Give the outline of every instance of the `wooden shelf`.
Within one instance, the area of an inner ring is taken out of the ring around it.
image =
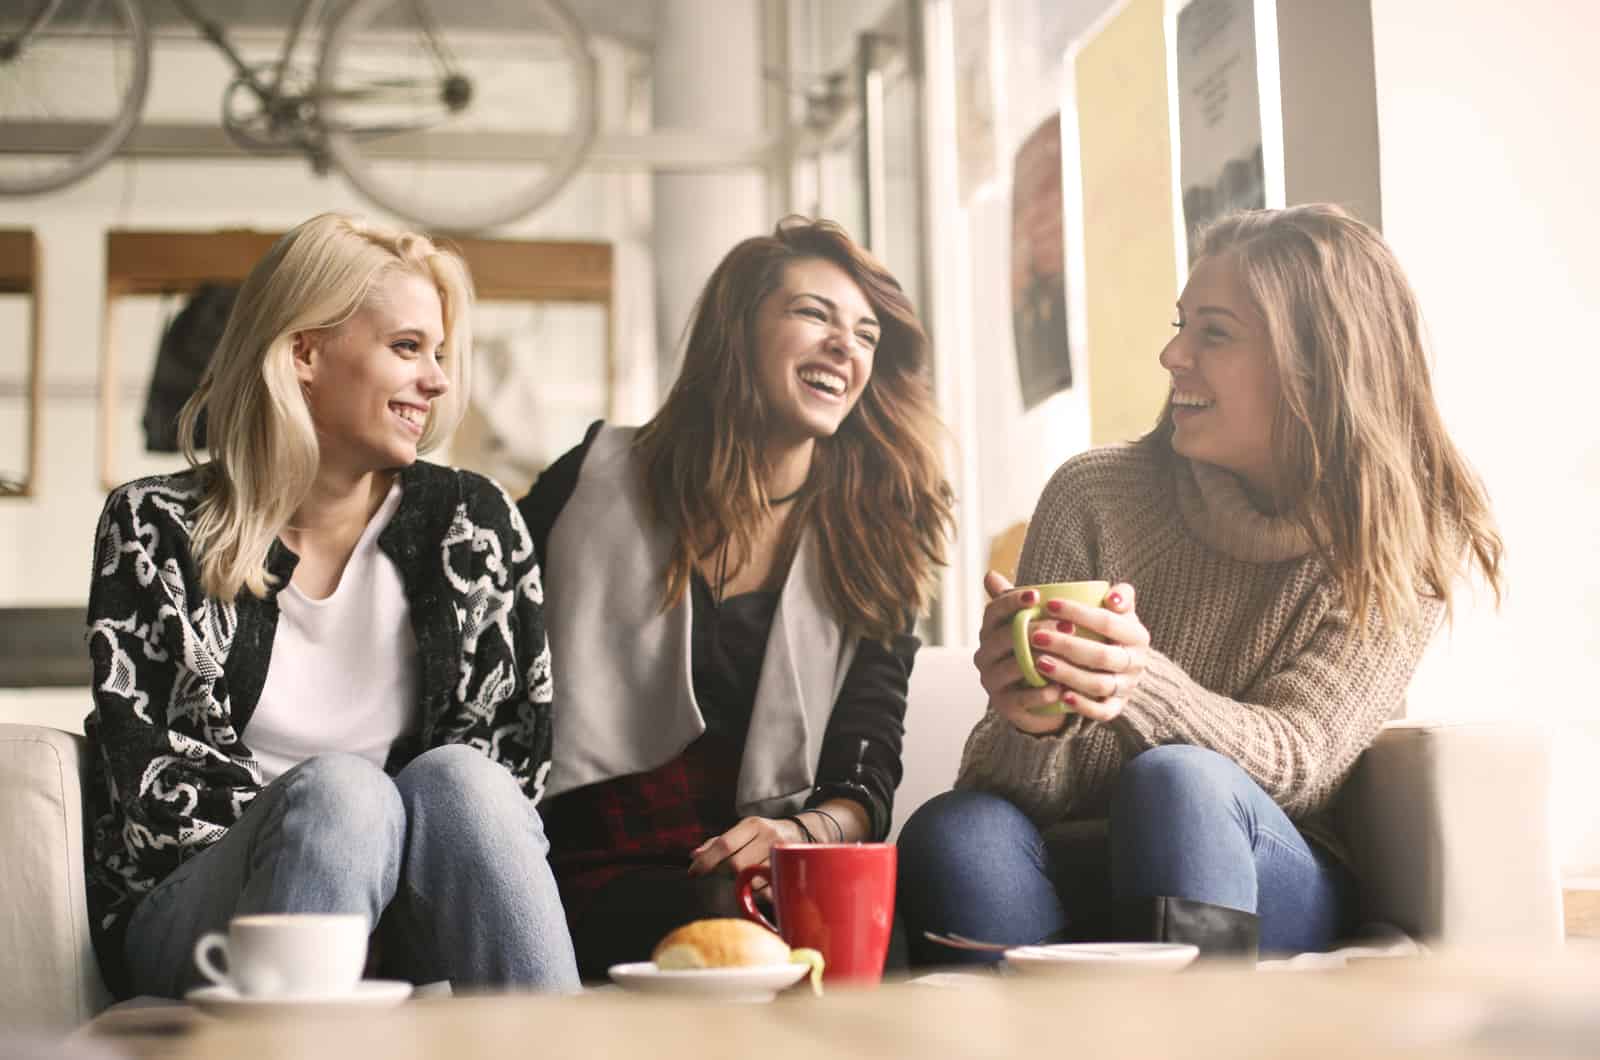
[[[209,281],[239,283],[282,234],[241,229],[203,232],[113,230],[107,234],[106,257],[107,297],[186,293]],[[439,243],[460,253],[470,268],[479,301],[572,301],[610,304],[612,293],[612,247],[602,242],[464,239],[442,239]]]
[[[282,233],[241,229],[210,231],[162,231],[110,230],[106,236],[106,292],[101,361],[101,381],[118,379],[113,317],[117,300],[127,296],[183,295],[208,282],[239,284]],[[442,237],[436,242],[461,254],[470,269],[478,302],[595,303],[606,310],[605,374],[608,418],[615,418],[617,370],[613,302],[613,248],[605,242],[514,240]],[[108,490],[120,482],[115,453],[118,389],[114,384],[100,386],[100,474]]]
[[[0,230],[0,293],[32,293],[38,272],[38,251],[37,240],[31,230]]]

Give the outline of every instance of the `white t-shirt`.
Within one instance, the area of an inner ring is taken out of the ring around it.
[[[402,490],[397,480],[363,532],[332,595],[313,601],[291,583],[276,596],[280,611],[266,678],[258,704],[242,736],[259,763],[264,785],[315,754],[337,751],[357,754],[382,767],[395,739],[412,731],[417,723],[417,647],[399,570],[378,547],[377,540],[399,506]]]

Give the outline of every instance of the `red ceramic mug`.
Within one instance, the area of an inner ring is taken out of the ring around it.
[[[894,904],[897,863],[897,847],[887,843],[775,845],[770,852],[770,864],[746,867],[738,876],[738,898],[746,916],[777,932],[791,948],[813,948],[822,953],[825,962],[824,979],[834,983],[871,984],[881,979],[890,936]],[[778,921],[774,926],[756,907],[752,888],[755,880],[767,879]]]

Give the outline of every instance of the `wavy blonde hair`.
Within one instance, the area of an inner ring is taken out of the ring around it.
[[[441,299],[444,340],[441,350],[451,387],[431,405],[417,451],[426,453],[450,436],[464,414],[470,385],[470,309],[473,296],[468,271],[461,258],[419,234],[388,229],[349,216],[327,213],[308,219],[278,240],[243,282],[220,341],[197,388],[180,413],[179,437],[187,461],[202,472],[203,494],[198,505],[192,543],[204,590],[213,597],[231,601],[244,589],[263,597],[273,580],[265,565],[275,538],[310,491],[320,460],[316,430],[294,368],[292,350],[297,334],[340,327],[367,302],[380,278],[393,271],[411,272],[433,283]],[[203,414],[208,462],[202,463],[197,454]]]
[[[870,377],[857,404],[832,436],[816,440],[811,476],[797,506],[783,551],[791,555],[800,527],[817,531],[824,587],[840,623],[857,634],[886,642],[925,610],[952,522],[953,497],[938,454],[939,423],[928,378],[928,339],[908,298],[888,270],[833,222],[789,216],[771,234],[746,239],[731,250],[713,272],[697,303],[686,346],[683,367],[660,412],[639,431],[633,446],[642,468],[642,488],[653,516],[675,535],[661,606],[670,607],[683,597],[697,557],[731,544],[736,555],[747,555],[770,501],[765,486],[769,410],[757,381],[757,313],[765,298],[780,287],[790,263],[819,258],[837,264],[858,285],[880,321],[881,335]]]
[[[1282,384],[1282,399],[1273,427],[1278,507],[1307,531],[1333,575],[1363,637],[1373,610],[1387,626],[1416,621],[1419,592],[1437,598],[1451,614],[1457,578],[1474,566],[1501,600],[1503,542],[1494,524],[1485,488],[1448,436],[1435,402],[1420,310],[1398,262],[1378,232],[1335,205],[1313,204],[1278,210],[1244,211],[1221,218],[1199,234],[1199,257],[1232,257],[1253,302],[1266,324],[1268,342]],[[1170,446],[1172,415],[1170,400],[1149,439]]]

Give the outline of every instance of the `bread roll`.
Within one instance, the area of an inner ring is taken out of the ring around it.
[[[784,964],[790,960],[790,949],[778,936],[750,921],[740,918],[718,918],[694,921],[671,932],[660,941],[651,957],[660,970],[675,970]]]

